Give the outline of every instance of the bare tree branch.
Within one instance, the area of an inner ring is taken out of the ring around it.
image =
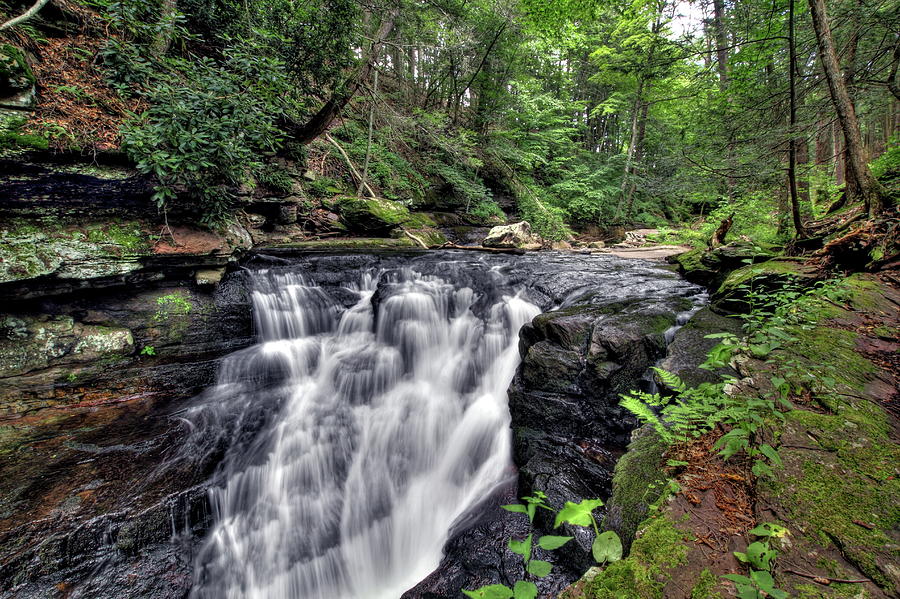
[[[38,0],[35,4],[23,14],[7,21],[0,26],[0,31],[2,31],[20,24],[26,21],[36,15],[50,0]]]

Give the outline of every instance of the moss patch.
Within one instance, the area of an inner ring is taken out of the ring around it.
[[[667,515],[662,514],[648,520],[640,535],[633,543],[630,555],[625,559],[610,565],[588,585],[585,596],[591,599],[663,599],[666,582],[670,579],[673,570],[687,563],[688,549],[684,542],[692,539],[693,535],[679,527]]]
[[[651,426],[645,426],[638,430],[626,453],[617,461],[614,472],[612,496],[607,505],[607,513],[603,523],[603,529],[612,529],[618,533],[627,547],[641,523],[647,515],[650,505],[657,501],[662,493],[666,477],[662,471],[663,454],[667,447]]]
[[[420,246],[405,236],[404,238],[362,238],[342,239],[314,240],[275,245],[276,248],[288,248],[312,250],[381,249],[402,249],[419,248]]]
[[[721,599],[721,594],[715,590],[719,582],[716,576],[708,569],[704,569],[701,573],[699,579],[691,591],[690,599]]]
[[[343,196],[335,199],[335,205],[343,221],[352,231],[386,232],[407,222],[411,215],[405,206],[389,200],[378,198],[364,198],[352,196]]]

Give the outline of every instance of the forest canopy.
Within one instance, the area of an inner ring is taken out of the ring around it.
[[[33,116],[4,121],[3,143],[82,153],[120,152],[155,181],[159,207],[188,209],[210,227],[229,220],[236,190],[246,186],[289,190],[291,172],[310,172],[306,194],[316,199],[339,193],[371,194],[411,206],[455,212],[490,223],[511,214],[527,219],[547,238],[564,238],[572,229],[628,223],[658,226],[703,218],[695,236],[706,238],[724,217],[734,213],[735,230],[765,242],[806,235],[803,224],[846,202],[863,205],[872,217],[895,203],[900,156],[897,144],[900,22],[895,3],[879,0],[672,1],[668,0],[444,0],[385,2],[350,0],[267,1],[253,0],[54,0],[28,16],[31,3],[3,0],[3,68],[13,72],[19,62],[36,75],[40,102]]]

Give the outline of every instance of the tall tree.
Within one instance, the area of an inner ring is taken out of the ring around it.
[[[814,30],[819,51],[819,56],[833,104],[845,139],[848,162],[847,176],[855,179],[852,185],[848,182],[846,190],[849,200],[862,200],[871,218],[879,214],[884,210],[884,192],[868,167],[856,112],[839,64],[824,0],[808,0]]]

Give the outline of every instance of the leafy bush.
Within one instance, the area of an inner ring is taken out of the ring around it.
[[[286,195],[292,191],[293,187],[293,179],[290,174],[283,168],[274,164],[264,164],[258,171],[256,176],[257,182],[274,192]]]
[[[162,209],[177,200],[182,192],[193,203],[191,207],[199,211],[201,222],[211,225],[220,223],[228,218],[233,200],[232,189],[253,181],[253,175],[262,169],[261,154],[275,152],[281,140],[275,121],[278,114],[279,92],[287,93],[289,85],[281,62],[235,50],[226,53],[221,65],[205,57],[190,63],[173,61],[180,69],[177,74],[156,83],[146,94],[152,106],[123,127],[123,147],[142,173],[154,175],[158,181],[153,198]]]
[[[468,213],[472,218],[480,222],[486,223],[505,222],[506,216],[501,207],[494,200],[482,200],[469,210]]]

